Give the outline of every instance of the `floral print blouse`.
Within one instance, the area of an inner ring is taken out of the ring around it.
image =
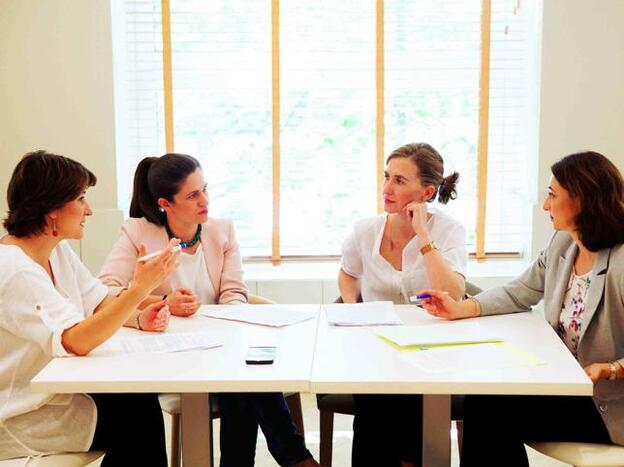
[[[559,335],[569,349],[575,357],[577,356],[579,337],[583,324],[583,316],[587,294],[591,284],[591,271],[580,276],[575,274],[573,269],[570,277],[565,295],[562,304],[562,308],[559,321],[558,330]]]

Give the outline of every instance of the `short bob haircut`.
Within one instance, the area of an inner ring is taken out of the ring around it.
[[[39,150],[25,154],[14,170],[7,190],[8,214],[3,221],[3,226],[9,234],[18,237],[28,237],[43,234],[48,223],[47,215],[78,197],[87,187],[94,186],[97,181],[96,176],[80,163],[66,157]]]
[[[593,252],[624,243],[624,184],[622,176],[618,169],[608,158],[597,152],[588,151],[568,155],[551,166],[551,170],[554,177],[563,188],[567,190],[571,197],[580,200],[580,211],[576,219],[576,226],[580,241],[588,249]]]

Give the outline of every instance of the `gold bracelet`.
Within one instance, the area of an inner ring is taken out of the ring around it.
[[[136,325],[138,330],[144,331],[140,323],[140,320],[141,312],[138,312],[136,316]]]

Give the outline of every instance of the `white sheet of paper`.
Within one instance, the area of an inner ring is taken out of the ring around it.
[[[266,304],[255,304],[253,305],[238,305],[226,306],[202,305],[198,311],[199,315],[213,318],[243,322],[260,325],[275,327],[280,327],[287,326],[315,318],[316,312],[303,312],[284,305]]]
[[[365,326],[388,325],[398,325],[403,324],[394,309],[393,303],[389,301],[374,301],[352,304],[337,304],[323,305],[329,323],[336,326]]]
[[[156,353],[165,353],[214,348],[223,345],[222,342],[217,341],[214,335],[206,333],[165,333],[163,334],[138,335],[119,337],[114,337],[97,348],[92,354],[95,356],[105,356],[123,354]]]
[[[472,370],[485,370],[510,367],[517,367],[541,365],[545,362],[531,355],[524,355],[520,352],[514,351],[514,347],[506,343],[487,343],[461,346],[445,347],[413,352],[401,352],[401,359],[429,373],[442,373]]]
[[[455,321],[457,322],[448,321],[443,323],[415,326],[405,326],[389,328],[384,328],[375,332],[379,335],[390,340],[400,346],[409,346],[422,345],[420,346],[466,343],[486,342],[500,340],[497,336],[486,327],[474,322],[470,323]]]

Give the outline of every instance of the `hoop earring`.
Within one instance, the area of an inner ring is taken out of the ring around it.
[[[55,219],[52,219],[52,234],[54,237],[58,237],[58,232],[56,224]]]

